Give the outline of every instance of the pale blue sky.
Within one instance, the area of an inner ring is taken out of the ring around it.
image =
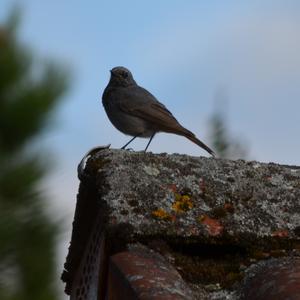
[[[250,148],[250,159],[300,165],[299,115],[300,111],[300,1],[277,0],[263,1],[201,1],[197,0],[181,1],[172,0],[156,1],[58,1],[24,0],[18,2],[25,8],[20,37],[40,55],[56,58],[70,66],[73,74],[73,83],[56,118],[57,124],[44,140],[45,145],[49,146],[57,157],[57,169],[45,184],[55,201],[57,211],[64,211],[68,218],[72,217],[77,187],[76,166],[83,154],[91,147],[111,143],[113,147],[119,148],[129,139],[111,126],[102,108],[101,96],[109,78],[109,71],[113,66],[122,65],[128,67],[133,73],[137,82],[149,90],[170,109],[180,122],[209,144],[207,122],[213,110],[216,91],[221,88],[226,91],[229,102],[227,116],[231,132],[246,141]],[[155,152],[176,152],[195,155],[207,155],[203,151],[184,138],[160,133],[153,141],[149,150]],[[14,1],[0,0],[0,17],[2,21]],[[147,141],[141,140],[131,145],[135,150],[143,149]],[[69,231],[71,220],[67,219],[67,227]],[[66,251],[65,241],[61,250]]]

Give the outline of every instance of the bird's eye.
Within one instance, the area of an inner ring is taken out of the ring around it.
[[[122,74],[123,78],[127,78],[128,77],[128,73],[127,72],[123,72]]]

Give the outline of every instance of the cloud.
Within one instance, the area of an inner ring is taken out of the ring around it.
[[[176,20],[165,28],[159,28],[159,33],[151,38],[139,43],[138,49],[144,53],[144,68],[155,69],[155,72],[180,74],[186,70],[193,71],[195,78],[199,77],[199,72],[207,73],[209,77],[213,74],[213,78],[216,82],[239,83],[246,87],[250,85],[258,87],[275,83],[284,84],[289,81],[295,83],[295,77],[299,78],[300,72],[300,18],[292,18],[289,13],[281,14],[277,11],[267,15],[259,14],[244,15],[246,14],[231,14],[225,15],[215,23],[199,19],[190,19],[182,20],[179,24]]]
[[[300,149],[300,142],[294,140],[299,131],[300,91],[299,85],[300,71],[300,16],[293,12],[293,8],[282,10],[279,6],[277,9],[260,11],[236,11],[232,13],[224,12],[223,17],[202,19],[198,16],[174,21],[163,28],[157,29],[157,33],[138,43],[135,47],[138,52],[143,53],[143,59],[140,65],[143,74],[154,74],[152,78],[146,78],[154,86],[158,85],[158,95],[167,95],[165,104],[176,114],[176,110],[180,112],[177,119],[197,133],[203,127],[195,128],[192,123],[197,124],[199,119],[208,116],[207,108],[212,101],[216,90],[221,86],[225,86],[228,91],[228,95],[230,102],[230,116],[231,126],[239,134],[245,136],[252,148],[254,157],[266,161],[281,161],[287,163],[295,163],[299,160],[293,149]],[[185,152],[184,146],[178,152]],[[187,144],[188,152],[192,149]],[[197,116],[199,110],[203,115]]]

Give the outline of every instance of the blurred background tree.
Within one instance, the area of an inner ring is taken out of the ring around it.
[[[47,200],[40,187],[41,181],[49,169],[49,155],[33,149],[41,134],[49,123],[53,110],[60,100],[63,93],[66,89],[68,80],[65,71],[53,63],[47,62],[37,64],[33,58],[33,53],[21,44],[17,37],[20,15],[18,11],[14,10],[5,23],[0,26],[0,300],[6,300],[31,299],[29,300],[58,299],[56,288],[54,283],[56,238],[60,228],[47,213]]]
[[[212,148],[216,152],[217,156],[221,158],[232,159],[246,159],[248,156],[248,147],[247,143],[239,138],[233,137],[229,130],[227,121],[226,116],[228,105],[228,99],[226,91],[223,87],[217,90],[215,97],[215,108],[213,113],[209,121],[209,125],[211,144]]]

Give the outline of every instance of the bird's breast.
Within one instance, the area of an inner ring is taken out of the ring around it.
[[[133,136],[137,136],[138,135],[141,137],[149,137],[153,134],[153,130],[149,130],[147,122],[140,118],[126,113],[119,108],[119,106],[113,103],[106,103],[108,104],[104,104],[104,107],[108,117],[111,122],[117,129],[125,134]]]

